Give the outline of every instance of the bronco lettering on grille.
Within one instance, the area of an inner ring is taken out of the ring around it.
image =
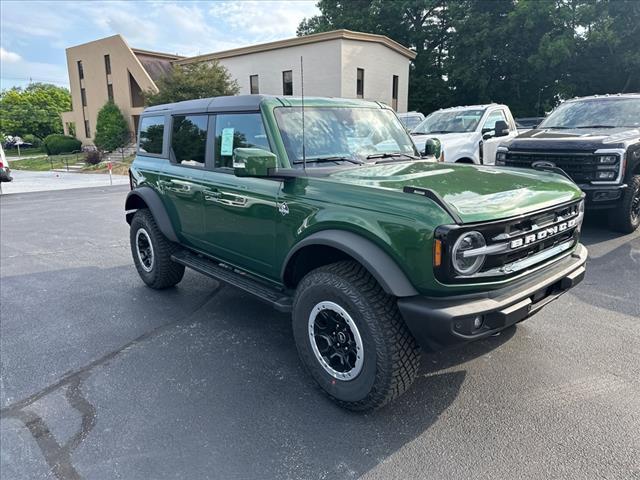
[[[546,228],[536,231],[520,238],[515,239],[510,242],[510,248],[514,249],[534,243],[556,235],[576,226],[577,224],[577,219],[571,219],[571,220]]]

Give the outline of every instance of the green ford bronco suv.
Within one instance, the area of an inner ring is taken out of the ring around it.
[[[393,111],[380,103],[337,99],[276,97],[256,95],[195,100],[147,108],[140,117],[137,155],[130,169],[131,190],[125,205],[134,263],[143,281],[156,290],[177,285],[187,267],[248,292],[281,311],[292,313],[294,337],[302,362],[324,391],[342,406],[355,410],[376,409],[398,396],[410,386],[418,370],[421,348],[435,349],[484,338],[529,317],[584,278],[587,250],[578,242],[583,215],[583,193],[572,181],[554,172],[437,163],[431,158],[422,158]]]

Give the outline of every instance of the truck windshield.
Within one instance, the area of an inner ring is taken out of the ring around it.
[[[411,133],[416,134],[451,133],[473,132],[477,127],[485,111],[484,109],[470,109],[468,110],[444,111],[435,112],[426,117],[424,121],[414,128]]]
[[[640,126],[640,98],[602,98],[567,102],[560,105],[542,122],[538,128],[557,128],[561,129],[584,128],[601,128],[634,127]]]
[[[327,166],[327,163],[336,165],[344,163],[346,165],[374,160],[366,158],[378,154],[397,154],[401,157],[417,157],[418,153],[408,134],[392,111],[384,109],[332,107],[305,107],[304,111],[305,129],[305,154],[308,167]],[[293,166],[298,166],[303,162],[302,149],[302,117],[301,108],[278,107],[274,110],[276,119],[287,154]]]

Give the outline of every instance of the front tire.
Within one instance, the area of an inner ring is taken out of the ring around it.
[[[149,209],[139,209],[133,216],[130,227],[130,241],[132,254],[135,266],[142,280],[150,287],[156,289],[162,289],[174,286],[182,280],[186,267],[170,260],[177,247],[164,236],[158,227]]]
[[[611,225],[613,229],[622,233],[631,233],[637,229],[640,225],[640,175],[633,175],[630,180],[627,188],[619,205],[611,219]]]
[[[311,375],[325,392],[340,405],[351,410],[370,410],[381,407],[402,394],[413,383],[419,367],[420,349],[401,317],[396,304],[396,298],[385,293],[373,277],[357,262],[345,261],[318,268],[305,276],[297,288],[293,306],[293,329],[295,341],[301,360]]]

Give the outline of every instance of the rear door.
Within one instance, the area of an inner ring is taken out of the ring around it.
[[[215,124],[210,128],[213,138],[213,168],[203,171],[206,187],[203,193],[204,203],[204,234],[209,250],[217,257],[262,276],[277,280],[279,273],[274,265],[274,257],[276,224],[279,220],[277,197],[282,184],[280,180],[260,178],[241,178],[234,175],[232,167],[232,153],[235,148],[260,148],[273,151],[265,130],[262,116],[259,112],[220,113],[210,119]]]

